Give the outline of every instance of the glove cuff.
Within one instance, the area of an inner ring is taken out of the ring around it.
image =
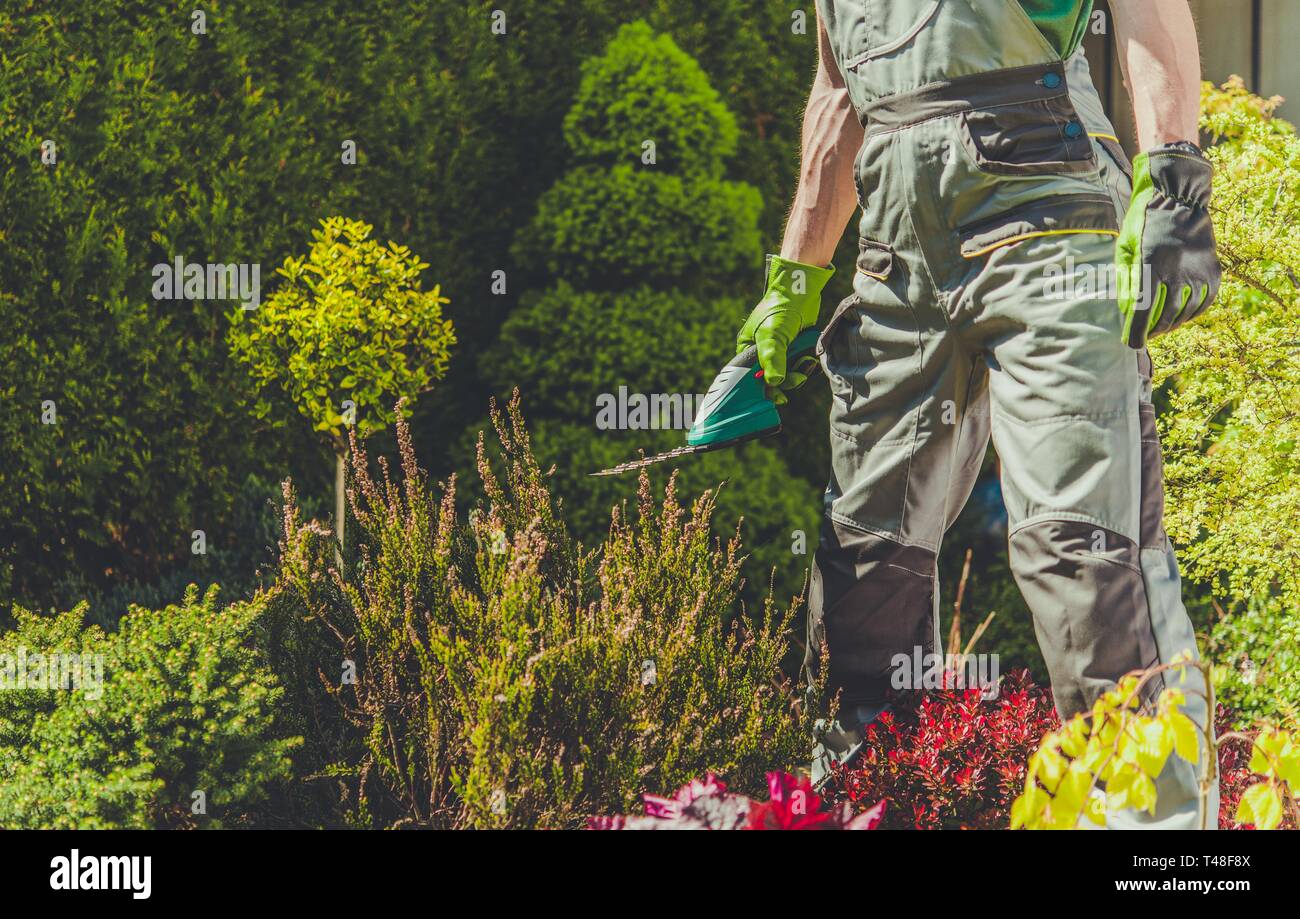
[[[779,292],[792,299],[819,298],[822,291],[835,272],[834,265],[825,268],[809,265],[786,259],[778,255],[767,255],[767,292]]]
[[[1208,207],[1211,194],[1213,167],[1196,145],[1189,142],[1177,142],[1156,147],[1140,155],[1149,174],[1152,185],[1160,194],[1190,206],[1204,209]]]

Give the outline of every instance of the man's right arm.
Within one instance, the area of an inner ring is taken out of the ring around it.
[[[807,377],[802,372],[787,373],[788,348],[802,330],[815,326],[819,318],[820,295],[834,271],[830,264],[837,245],[857,205],[853,165],[863,136],[826,32],[819,19],[819,65],[803,120],[801,169],[796,196],[788,220],[780,256],[768,257],[766,291],[743,325],[737,337],[737,352],[756,346],[770,396],[778,405],[785,400],[783,389],[797,388]]]
[[[824,25],[818,21],[819,54],[818,67],[803,119],[801,165],[798,186],[786,228],[781,253],[784,258],[811,265],[828,265],[857,204],[854,176],[854,163],[863,139],[863,129],[856,116]]]

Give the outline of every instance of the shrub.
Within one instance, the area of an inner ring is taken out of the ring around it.
[[[729,792],[726,786],[710,773],[703,781],[695,780],[679,789],[672,799],[644,795],[645,816],[594,817],[589,820],[589,829],[601,830],[876,830],[887,806],[882,802],[855,817],[849,804],[845,803],[836,808],[827,807],[806,779],[776,772],[768,773],[769,800],[758,803],[745,796]]]
[[[670,174],[671,166],[620,165],[604,169],[581,165],[568,173],[540,197],[538,215],[514,251],[520,258],[545,269],[552,276],[594,289],[618,289],[641,283],[680,291],[675,310],[691,313],[699,309],[688,289],[749,269],[754,277],[762,273],[761,246],[757,225],[761,207],[758,191],[750,186],[718,179],[689,179]]]
[[[622,28],[603,54],[583,64],[581,85],[563,126],[568,147],[587,160],[610,165],[638,160],[647,139],[654,139],[658,154],[673,165],[675,173],[720,176],[723,162],[734,153],[739,132],[734,119],[698,64],[667,35],[655,35],[646,22],[636,22]]]
[[[644,791],[671,788],[711,769],[729,776],[742,791],[760,787],[769,767],[789,767],[804,755],[808,725],[793,711],[794,698],[780,671],[790,616],[767,608],[767,624],[754,628],[735,616],[739,562],[735,540],[723,547],[709,535],[714,499],[707,493],[688,510],[679,505],[672,482],[657,504],[643,478],[633,520],[617,508],[599,555],[581,552],[560,519],[532,453],[516,400],[505,418],[492,411],[504,458],[504,477],[495,474],[481,443],[479,469],[486,501],[464,521],[458,518],[453,481],[436,497],[429,493],[403,420],[397,422],[402,481],[393,481],[382,457],[378,482],[369,475],[366,455],[353,445],[351,502],[357,550],[338,570],[326,531],[299,521],[289,501],[280,580],[266,602],[277,607],[276,621],[293,623],[302,647],[328,646],[315,663],[350,730],[354,754],[333,771],[351,778],[350,810],[356,822],[383,826],[578,827],[589,813],[623,811]]]
[[[1217,823],[1221,828],[1244,827],[1267,829],[1295,826],[1300,806],[1300,732],[1265,723],[1248,732],[1227,728],[1233,716],[1215,705],[1216,732],[1206,732],[1183,711],[1189,694],[1208,695],[1190,682],[1184,690],[1186,673],[1200,674],[1196,683],[1207,686],[1211,665],[1182,658],[1126,675],[1112,688],[1097,698],[1089,712],[1077,714],[1061,727],[1046,734],[1030,758],[1023,789],[1011,808],[1011,828],[1048,829],[1078,829],[1087,821],[1101,826],[1108,811],[1131,809],[1156,813],[1157,779],[1173,755],[1196,766],[1202,804],[1203,829],[1211,816],[1203,808],[1214,782],[1219,780],[1221,797]],[[1163,679],[1165,686],[1156,693],[1154,682]]]
[[[443,320],[441,289],[420,290],[420,273],[429,266],[403,246],[390,242],[385,246],[370,238],[373,227],[361,221],[334,217],[322,220],[307,257],[288,257],[277,271],[285,281],[256,311],[236,311],[230,335],[231,351],[263,389],[270,386],[284,391],[337,453],[346,450],[345,428],[355,424],[362,439],[387,426],[394,419],[389,406],[400,400],[412,401],[445,373],[455,338],[450,321]],[[256,407],[261,417],[271,414],[271,403],[264,395]],[[355,403],[355,422],[344,417],[344,399]]]
[[[668,39],[640,22],[623,27],[602,54],[587,64],[565,126],[573,165],[539,200],[537,214],[515,241],[518,259],[551,285],[526,292],[503,328],[499,342],[481,359],[480,372],[500,395],[518,387],[538,404],[538,456],[558,469],[554,490],[565,500],[573,533],[588,546],[604,537],[609,506],[628,492],[629,479],[592,480],[587,473],[684,443],[684,430],[609,430],[596,426],[597,397],[620,392],[691,397],[705,393],[715,373],[735,352],[735,335],[761,287],[760,195],[755,187],[721,178],[739,128],[698,64]],[[765,443],[739,455],[695,458],[683,465],[678,490],[691,496],[728,479],[716,500],[715,533],[725,538],[744,516],[744,537],[754,556],[746,568],[746,599],[759,604],[776,568],[779,593],[789,597],[801,591],[816,539],[820,488],[795,475],[772,443]],[[640,161],[645,140],[656,142],[654,163]],[[790,551],[797,530],[803,532],[805,555]]]
[[[214,536],[233,515],[239,487],[249,474],[272,472],[295,442],[260,443],[250,432],[243,404],[250,388],[228,364],[221,339],[226,303],[152,300],[150,266],[182,255],[194,261],[257,262],[284,242],[286,228],[307,205],[286,208],[284,190],[319,186],[319,173],[301,157],[303,124],[264,95],[250,71],[250,33],[233,26],[214,44],[192,35],[173,4],[143,1],[112,15],[99,0],[72,0],[64,4],[6,4],[0,22],[6,53],[0,61],[0,146],[13,152],[0,167],[0,194],[12,219],[0,251],[0,390],[12,408],[0,423],[0,608],[12,598],[46,609],[53,584],[74,571],[99,588],[127,581],[147,581],[189,561],[189,533],[198,526]],[[42,403],[49,400],[57,411],[57,423],[42,423]],[[54,141],[55,163],[41,162],[42,144]]]
[[[1300,248],[1294,228],[1300,223],[1300,141],[1291,125],[1270,115],[1276,103],[1247,93],[1237,80],[1219,89],[1205,84],[1202,129],[1220,141],[1206,153],[1215,165],[1213,215],[1224,275],[1219,301],[1195,322],[1155,342],[1157,383],[1168,381],[1169,410],[1162,414],[1166,485],[1169,495],[1167,524],[1189,576],[1214,582],[1222,595],[1241,602],[1272,598],[1290,612],[1300,607],[1300,478],[1296,474],[1296,446],[1300,441],[1300,368],[1294,360],[1295,342],[1300,336],[1300,300],[1294,280],[1300,270]]]
[[[41,655],[49,675],[51,655],[77,655],[79,678],[51,686],[49,681],[0,693],[0,825],[9,828],[164,828],[235,825],[249,821],[249,811],[291,774],[290,755],[302,739],[281,736],[274,717],[282,692],[252,642],[259,614],[257,605],[239,604],[218,610],[215,587],[201,599],[192,587],[181,604],[154,611],[134,607],[111,634],[84,624],[85,605],[53,618],[16,610],[17,628],[0,637],[0,651],[9,677],[37,674],[32,656]],[[200,791],[206,813],[194,813]]]
[[[1217,696],[1243,727],[1263,721],[1295,720],[1300,718],[1300,680],[1295,679],[1300,670],[1300,619],[1294,609],[1285,609],[1275,600],[1255,600],[1238,607],[1215,622],[1210,638],[1209,655],[1214,664],[1212,672]]]
[[[232,354],[247,367],[264,392],[256,407],[263,418],[272,411],[264,390],[270,385],[284,392],[335,453],[335,527],[341,543],[344,538],[345,429],[355,426],[363,439],[385,428],[394,418],[387,407],[395,402],[412,401],[445,374],[454,338],[451,322],[444,320],[439,286],[424,292],[419,285],[419,274],[429,266],[404,247],[390,241],[386,247],[369,238],[373,228],[364,222],[335,217],[322,220],[307,258],[289,257],[278,271],[286,281],[252,317],[239,310],[229,336]]]
[[[881,827],[888,829],[1001,829],[1008,824],[1011,803],[1024,781],[1026,760],[1057,721],[1049,691],[1035,686],[1024,671],[1003,677],[996,700],[983,700],[981,688],[901,693],[886,712],[868,727],[863,749],[854,763],[835,770],[825,792],[832,801],[846,801],[855,807],[881,800],[888,801]]]
[[[1256,829],[1254,822],[1240,820],[1242,800],[1249,791],[1259,783],[1260,775],[1252,766],[1253,748],[1249,738],[1239,738],[1225,743],[1221,742],[1218,747],[1219,753],[1220,807],[1218,825],[1220,829]],[[1220,738],[1228,735],[1242,719],[1225,706],[1219,706],[1216,715],[1216,730]],[[1295,830],[1299,827],[1297,809],[1294,805],[1283,812],[1278,829]]]

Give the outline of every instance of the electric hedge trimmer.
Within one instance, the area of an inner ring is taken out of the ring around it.
[[[732,359],[717,375],[708,390],[687,436],[685,445],[657,455],[628,462],[591,474],[595,476],[616,475],[680,457],[729,447],[778,433],[781,429],[781,420],[776,404],[768,397],[756,346],[752,345]],[[790,373],[812,374],[820,365],[815,353],[819,330],[814,327],[800,333],[787,349],[787,365]]]

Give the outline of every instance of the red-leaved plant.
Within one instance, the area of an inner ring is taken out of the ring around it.
[[[1249,767],[1252,751],[1251,743],[1237,739],[1230,739],[1219,744],[1219,766],[1220,796],[1219,829],[1254,829],[1254,825],[1237,823],[1235,817],[1242,794],[1261,779]],[[1234,716],[1230,710],[1220,704],[1216,713],[1216,734],[1221,737],[1234,730]],[[1294,813],[1287,809],[1279,829],[1297,830],[1297,821]]]
[[[982,700],[980,689],[942,690],[896,697],[892,709],[870,726],[864,748],[852,765],[837,768],[822,794],[830,801],[852,807],[863,801],[889,801],[879,826],[884,829],[1007,828],[1011,802],[1023,787],[1026,763],[1046,732],[1059,725],[1049,691],[1034,684],[1026,671],[1007,675],[995,700]],[[1260,780],[1249,768],[1251,750],[1247,743],[1229,741],[1219,745],[1220,829],[1253,829],[1234,820],[1242,792]],[[1231,713],[1219,705],[1216,715],[1217,733],[1221,736],[1233,730]],[[1280,828],[1296,829],[1296,818],[1288,812]]]
[[[761,802],[727,791],[726,786],[711,773],[682,787],[672,798],[643,795],[645,815],[592,817],[588,828],[600,830],[650,830],[683,829],[739,830],[875,830],[886,807],[882,801],[856,817],[848,801],[829,808],[806,779],[772,771],[768,776],[769,800]]]
[[[893,700],[892,707],[868,727],[864,748],[848,767],[837,767],[823,793],[833,802],[855,806],[860,802],[889,801],[881,826],[887,829],[998,829],[1009,826],[1010,804],[1023,787],[1026,763],[1046,732],[1059,726],[1050,692],[1034,684],[1026,671],[1017,671],[1002,678],[996,699],[985,700],[979,687],[902,694]]]

